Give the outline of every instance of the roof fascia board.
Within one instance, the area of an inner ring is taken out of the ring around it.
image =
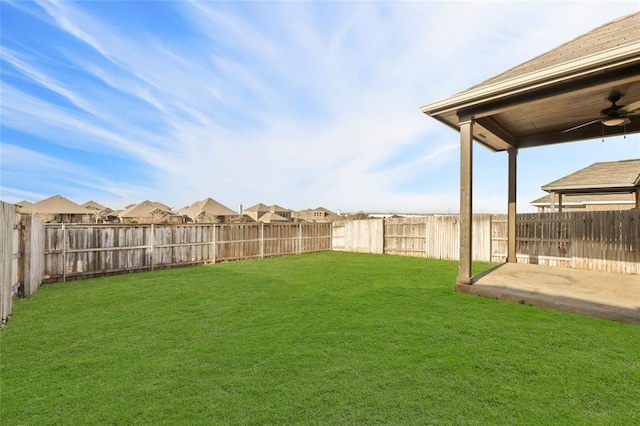
[[[480,103],[498,99],[551,84],[555,84],[569,79],[601,71],[616,66],[621,66],[640,61],[640,40],[622,46],[558,65],[510,79],[468,90],[441,101],[425,105],[419,109],[424,113],[431,116],[442,114],[454,110],[469,108]]]
[[[555,186],[544,185],[541,189],[547,192],[551,192],[563,194],[578,193],[591,194],[617,192],[635,192],[637,187],[627,184],[606,184],[604,185],[598,185],[596,188],[592,185],[579,185]]]

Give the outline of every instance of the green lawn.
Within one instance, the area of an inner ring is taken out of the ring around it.
[[[568,424],[623,425],[640,424],[640,327],[454,293],[457,262],[389,256],[326,252],[312,254],[124,275],[44,286],[32,298],[16,301],[13,316],[0,335],[1,372],[0,417],[2,425],[25,424],[401,424]]]

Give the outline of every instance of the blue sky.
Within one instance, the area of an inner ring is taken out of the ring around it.
[[[4,1],[0,3],[1,34],[0,199],[7,202],[36,201],[58,193],[80,204],[91,199],[116,209],[148,198],[179,208],[210,196],[233,209],[261,202],[297,209],[321,206],[334,210],[400,212],[458,212],[459,135],[420,112],[418,107],[450,96],[555,47],[606,22],[636,11],[640,3],[635,1],[506,2],[248,2],[124,1],[48,2]],[[640,136],[628,136],[519,151],[518,211],[532,211],[528,203],[543,194],[539,186],[598,161],[640,158]],[[474,212],[506,212],[507,156],[475,147]]]

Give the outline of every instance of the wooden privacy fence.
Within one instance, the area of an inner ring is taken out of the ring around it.
[[[140,224],[130,225],[64,224],[46,225],[46,235],[44,249],[44,282],[64,281],[84,277],[206,263],[331,250],[331,223],[274,224],[248,223],[243,224],[188,224],[174,225]]]
[[[623,211],[581,212],[526,214],[517,215],[516,249],[518,262],[567,267],[600,271],[640,274],[640,209]],[[398,218],[365,220],[337,223],[333,226],[335,250],[391,254],[457,260],[459,256],[459,217],[455,215],[432,215],[418,218]],[[497,262],[505,262],[507,254],[507,215],[484,215],[473,215],[473,260]]]
[[[373,219],[339,222],[334,223],[333,232],[334,250],[387,254],[457,260],[459,253],[459,217],[455,215],[433,215],[416,218],[403,218]],[[490,261],[494,260],[491,250],[491,215],[474,215],[473,248],[475,260]]]
[[[6,323],[12,313],[13,298],[17,296],[28,297],[38,288],[42,281],[44,230],[44,225],[35,218],[30,216],[21,216],[15,212],[15,206],[11,204],[0,202],[0,327]]]
[[[616,211],[571,212],[518,215],[517,230],[517,256],[519,262],[532,263],[608,272],[640,274],[640,210]]]

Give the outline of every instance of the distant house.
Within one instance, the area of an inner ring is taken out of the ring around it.
[[[243,210],[243,214],[247,215],[253,220],[257,222],[271,223],[276,222],[291,222],[293,211],[276,205],[269,206],[261,203],[258,204]]]
[[[203,200],[195,202],[189,206],[180,209],[177,213],[185,218],[187,221],[197,223],[226,223],[238,221],[239,214],[211,198],[207,198]]]
[[[90,222],[94,223],[117,223],[121,222],[113,210],[98,203],[92,200],[80,205],[85,208],[91,212]]]
[[[26,200],[22,200],[14,204],[18,213],[26,213],[31,206],[33,205],[33,203]]]
[[[576,194],[564,195],[562,198],[562,211],[568,212],[575,211],[615,210],[625,210],[634,208],[635,204],[635,195],[628,193],[617,193],[615,194]],[[529,203],[535,207],[539,213],[547,212],[551,212],[551,195],[548,194]]]
[[[333,222],[339,220],[344,220],[343,217],[336,214],[325,208],[321,207],[318,207],[314,209],[308,209],[300,211],[294,214],[295,221],[314,222]]]
[[[18,210],[19,213],[31,214],[44,223],[89,223],[92,212],[72,201],[60,195],[55,195],[30,205],[26,202],[17,203],[21,206]]]
[[[531,202],[539,211],[602,210],[625,210],[640,207],[640,159],[596,163],[542,186],[543,190],[550,194]]]
[[[98,212],[104,210],[106,207],[92,200],[90,200],[81,205],[83,207],[91,211],[96,211]]]
[[[171,208],[161,203],[145,200],[143,202],[129,206],[117,214],[121,223],[182,223],[184,218],[180,215],[172,211]]]

